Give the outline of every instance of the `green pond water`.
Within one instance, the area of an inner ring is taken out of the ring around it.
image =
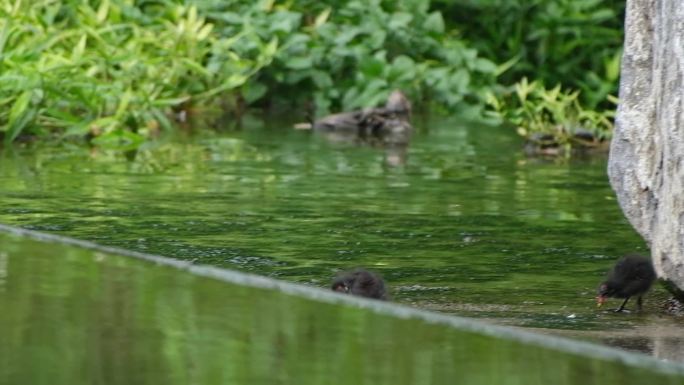
[[[299,295],[286,294],[287,290],[279,291],[221,281],[221,272],[194,269],[195,275],[160,262],[156,263],[62,244],[45,243],[0,232],[0,384],[91,384],[390,384],[394,385],[451,384],[558,384],[562,385],[621,384],[682,384],[683,366],[663,364],[653,359],[545,338],[519,337],[464,320],[432,319],[427,315],[373,301],[361,301],[323,291],[315,302],[298,289]],[[232,273],[224,279],[248,282]]]
[[[121,247],[323,287],[327,286],[335,271],[362,265],[382,273],[391,288],[393,301],[432,310],[490,319],[500,323],[561,332],[595,331],[579,337],[653,353],[655,340],[641,333],[635,341],[629,334],[618,338],[610,333],[657,325],[680,331],[670,337],[680,341],[681,329],[659,314],[659,300],[666,295],[658,288],[647,297],[644,314],[616,315],[594,306],[595,288],[614,261],[622,254],[635,251],[649,254],[642,241],[624,219],[606,179],[606,157],[578,158],[568,161],[532,159],[523,155],[521,142],[510,129],[470,125],[451,117],[417,121],[418,132],[406,152],[331,142],[308,132],[294,131],[288,123],[248,124],[242,131],[167,138],[130,154],[76,147],[6,149],[0,152],[0,222]]]

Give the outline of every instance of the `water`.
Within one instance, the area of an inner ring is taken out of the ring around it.
[[[681,384],[683,366],[661,364],[648,359],[560,341],[519,336],[468,321],[434,319],[415,311],[409,318],[392,316],[406,311],[387,306],[336,300],[326,291],[318,302],[301,295],[229,283],[219,279],[246,280],[233,275],[208,277],[189,273],[169,266],[61,244],[48,244],[0,233],[0,384],[234,384],[454,384],[559,384],[563,385],[620,384]]]
[[[642,241],[622,216],[607,181],[605,157],[561,161],[525,158],[520,141],[510,130],[464,124],[456,118],[417,121],[419,131],[406,153],[392,153],[376,148],[332,143],[310,133],[292,130],[287,123],[251,124],[244,131],[171,138],[150,145],[133,156],[75,147],[21,149],[0,151],[0,222],[205,264],[236,269],[316,286],[327,286],[335,271],[361,265],[379,271],[391,285],[393,301],[428,309],[495,320],[500,323],[559,331],[592,331],[616,333],[659,322],[659,300],[666,295],[659,289],[646,298],[646,314],[619,316],[595,309],[595,288],[616,258],[628,252],[648,253]],[[604,340],[613,334],[585,335],[581,338]]]

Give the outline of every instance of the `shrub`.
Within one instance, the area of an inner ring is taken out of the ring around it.
[[[255,72],[270,62],[276,49],[275,44],[261,41],[253,35],[253,40],[259,43],[259,53],[249,57],[240,57],[234,52],[231,39],[218,39],[213,34],[213,26],[200,16],[194,6],[170,5],[163,7],[132,6],[127,1],[103,0],[96,5],[76,0],[39,0],[28,2],[4,0],[0,9],[0,134],[9,143],[22,133],[45,134],[56,132],[72,135],[92,135],[101,144],[112,144],[122,147],[138,145],[150,131],[173,126],[168,117],[172,107],[185,103],[196,103],[242,86]]]
[[[219,32],[222,37],[236,36],[242,31],[254,31],[263,40],[277,39],[280,44],[273,63],[260,71],[254,79],[244,86],[243,92],[246,102],[268,104],[284,97],[300,105],[309,100],[313,101],[320,114],[333,109],[352,109],[376,104],[385,100],[391,89],[400,88],[421,105],[432,103],[452,109],[465,105],[483,105],[485,91],[493,83],[496,67],[491,61],[482,58],[447,28],[439,11],[430,11],[428,0],[368,1],[293,1],[278,5],[273,1],[250,3],[240,1],[197,1],[211,21],[220,26]],[[241,56],[251,54],[256,48],[249,41],[235,46]]]

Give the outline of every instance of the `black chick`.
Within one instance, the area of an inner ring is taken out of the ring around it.
[[[598,291],[597,302],[599,307],[605,302],[608,297],[621,298],[625,298],[624,302],[615,312],[621,312],[624,308],[631,296],[638,296],[637,303],[638,310],[642,309],[642,297],[649,289],[656,278],[656,274],[651,262],[648,258],[638,255],[627,255],[620,259],[610,271],[606,280],[600,284]]]
[[[363,269],[357,269],[352,271],[338,273],[332,284],[332,290],[339,292],[370,298],[383,300],[387,300],[387,295],[384,282],[382,278],[376,274]]]

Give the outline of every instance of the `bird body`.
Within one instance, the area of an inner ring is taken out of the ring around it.
[[[638,309],[640,310],[642,306],[642,297],[650,288],[657,277],[651,262],[648,258],[638,255],[632,254],[624,257],[619,260],[609,273],[606,280],[599,285],[597,298],[598,306],[602,305],[608,297],[621,298],[626,299],[616,311],[621,312],[630,298],[634,296],[638,296]]]
[[[370,298],[385,300],[387,299],[387,295],[384,282],[382,278],[376,274],[363,269],[355,269],[357,270],[339,273],[332,283],[332,290],[339,292]]]

